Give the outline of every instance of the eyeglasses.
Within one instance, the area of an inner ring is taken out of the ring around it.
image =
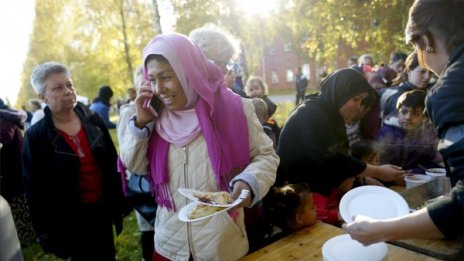
[[[236,63],[232,60],[227,60],[229,61],[213,61],[215,64],[222,68],[226,68],[228,70],[232,70],[234,68],[235,64]]]

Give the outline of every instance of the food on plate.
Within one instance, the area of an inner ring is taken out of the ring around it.
[[[229,198],[229,193],[224,191],[220,191],[222,192],[196,192],[192,195],[195,196],[200,201],[205,203],[228,204]]]
[[[193,219],[195,219],[210,215],[222,210],[226,208],[224,207],[218,207],[200,204],[199,204],[188,214],[188,218]]]
[[[442,169],[436,168],[438,169],[427,169],[428,172],[433,173],[445,173],[447,172],[443,169]]]

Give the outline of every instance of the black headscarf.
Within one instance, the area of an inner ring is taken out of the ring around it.
[[[368,91],[369,95],[363,102],[365,105],[370,106],[374,103],[375,99],[374,91],[362,74],[353,69],[346,68],[336,71],[325,78],[321,84],[321,92],[318,98],[333,110],[337,111],[349,100],[354,97]]]

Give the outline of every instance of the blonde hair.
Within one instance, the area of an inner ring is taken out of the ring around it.
[[[245,91],[248,96],[250,96],[250,86],[255,80],[263,89],[265,97],[266,95],[267,97],[269,90],[268,92],[268,87],[266,83],[265,83],[261,77],[255,76],[251,76],[248,80],[246,84],[246,86]]]

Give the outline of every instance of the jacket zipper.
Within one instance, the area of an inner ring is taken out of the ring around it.
[[[183,170],[184,180],[184,184],[186,188],[189,188],[190,186],[188,182],[188,147],[183,145],[182,150],[184,152],[183,159]],[[188,241],[190,252],[189,250],[189,255],[191,254],[194,261],[195,259],[194,248],[193,243],[192,230],[191,225],[188,221],[187,223]],[[188,198],[186,198],[186,204],[188,204]]]

